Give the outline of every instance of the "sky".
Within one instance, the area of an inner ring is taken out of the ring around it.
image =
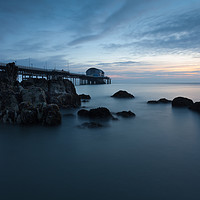
[[[106,75],[111,77],[115,83],[127,82],[131,83],[140,82],[200,82],[200,0],[5,0],[7,1],[0,0],[0,62],[6,63],[15,61],[19,65],[23,65],[44,68],[48,68],[69,70],[70,72],[83,73],[90,67],[95,67],[104,70]]]

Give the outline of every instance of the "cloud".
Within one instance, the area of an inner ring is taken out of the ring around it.
[[[124,43],[114,43],[106,44],[102,47],[108,50],[128,49],[134,51],[134,53],[137,53],[136,49],[146,54],[150,50],[157,53],[179,53],[184,51],[187,52],[189,51],[198,53],[200,49],[200,23],[199,25],[200,17],[200,9],[194,9],[194,10],[187,12],[179,14],[174,15],[166,19],[162,20],[158,22],[153,22],[149,27],[144,30],[138,32],[134,32],[133,33],[125,37],[129,37],[130,42]]]

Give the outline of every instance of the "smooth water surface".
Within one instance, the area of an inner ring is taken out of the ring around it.
[[[77,86],[77,92],[91,95],[92,99],[88,102],[81,105],[89,109],[104,106],[110,109],[113,113],[124,110],[131,110],[136,114],[136,118],[126,119],[121,118],[117,121],[100,122],[106,127],[98,129],[81,129],[76,126],[90,120],[78,118],[76,114],[79,109],[62,110],[63,118],[62,126],[56,127],[45,127],[37,126],[33,127],[13,126],[0,124],[0,199],[19,199],[34,200],[46,199],[50,200],[65,199],[74,200],[78,199],[97,200],[130,200],[174,200],[200,200],[200,115],[187,109],[176,109],[168,105],[150,105],[145,102],[149,100],[157,100],[163,97],[171,99],[177,96],[184,96],[200,102],[200,84],[164,84],[156,85],[152,84],[116,85],[107,85]],[[136,99],[116,99],[109,97],[119,89],[126,90],[134,95]],[[68,113],[74,116],[63,116]]]

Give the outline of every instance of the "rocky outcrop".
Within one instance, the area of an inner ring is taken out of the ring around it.
[[[150,104],[156,104],[160,103],[165,104],[171,103],[172,101],[165,98],[160,98],[162,99],[157,100],[159,101],[155,100],[151,100],[146,103]]]
[[[89,111],[84,109],[79,110],[77,114],[81,117],[87,117],[93,119],[113,119],[113,117],[111,113],[107,108],[103,107],[101,107],[94,109],[90,109]]]
[[[23,102],[28,102],[32,104],[34,105],[32,106],[37,106],[37,105],[42,103],[46,103],[46,96],[44,90],[39,87],[36,87],[32,86],[27,89],[22,89],[20,94]]]
[[[22,85],[25,89],[36,88],[41,88],[45,93],[46,98],[46,102],[50,104],[56,104],[60,107],[66,108],[73,107],[79,107],[81,104],[80,98],[77,94],[74,86],[71,81],[70,81],[66,79],[49,80],[43,79],[27,79],[29,80],[22,81]]]
[[[117,112],[116,115],[126,118],[129,118],[137,116],[134,114],[136,113],[134,113],[130,111],[124,111],[120,112]]]
[[[58,79],[58,80],[34,79],[33,78],[23,81],[20,84],[17,80],[17,75],[18,69],[13,62],[7,65],[4,71],[0,71],[0,81],[1,85],[0,90],[0,122],[6,123],[21,124],[25,125],[40,124],[51,126],[55,125],[59,125],[61,122],[61,114],[58,107],[65,107],[63,108],[73,107],[77,107],[81,105],[80,98],[77,94],[74,86],[71,81],[67,80]]]
[[[121,98],[134,98],[134,96],[126,91],[121,90],[117,92],[110,97]]]
[[[193,101],[190,99],[183,97],[177,97],[173,99],[172,104],[173,107],[188,107],[188,108],[192,106],[193,105]]]

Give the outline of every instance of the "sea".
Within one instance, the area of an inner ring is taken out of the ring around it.
[[[121,200],[200,200],[200,114],[185,108],[174,108],[169,104],[147,104],[147,101],[163,98],[172,99],[179,96],[190,98],[195,102],[200,100],[200,84],[112,84],[110,85],[92,85],[76,86],[77,94],[89,94],[92,100],[82,103],[82,107],[86,109],[101,107],[107,107],[113,114],[120,111],[133,111],[137,117],[126,119],[118,116],[118,120],[100,120],[104,127],[91,129],[78,127],[83,123],[91,120],[82,118],[77,116],[78,109],[61,110],[63,116],[62,125],[54,127],[30,126],[32,127],[0,124],[0,200],[7,200]],[[135,99],[115,99],[110,96],[119,90],[125,90],[134,95]]]

